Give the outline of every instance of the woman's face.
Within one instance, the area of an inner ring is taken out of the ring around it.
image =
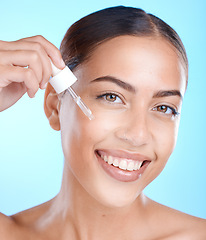
[[[163,39],[128,36],[122,36],[111,39],[97,47],[88,61],[79,66],[74,72],[79,80],[73,86],[93,113],[94,119],[90,121],[81,111],[73,101],[69,94],[65,94],[62,100],[60,112],[60,119],[62,135],[62,142],[65,159],[69,171],[77,180],[77,187],[83,188],[86,192],[98,201],[107,206],[125,206],[133,202],[145,187],[160,174],[174,148],[177,136],[182,100],[186,86],[186,82],[184,69],[173,47]]]

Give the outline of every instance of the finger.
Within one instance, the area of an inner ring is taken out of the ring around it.
[[[43,63],[45,63],[44,69],[48,69],[50,74],[48,78],[48,76],[49,75],[45,74],[46,76],[42,81],[40,87],[44,89],[46,86],[47,82],[48,82],[51,75],[51,65],[50,60],[52,60],[52,61],[57,68],[63,69],[65,66],[65,64],[63,60],[60,52],[57,47],[43,37],[41,36],[33,36],[35,37],[25,38],[27,39],[22,39],[22,41],[28,41],[34,44],[35,43],[39,43],[41,47],[42,45],[44,49],[45,50],[47,55],[50,59]],[[38,51],[38,46],[37,49]]]
[[[26,38],[13,42],[6,42],[0,41],[0,49],[14,50],[18,49],[25,50],[32,50],[38,51],[42,60],[43,70],[43,75],[41,84],[41,88],[44,88],[45,85],[48,81],[51,75],[52,70],[51,68],[50,59],[49,61],[48,56],[52,61],[58,68],[62,69],[66,66],[65,65],[62,59],[60,51],[51,43],[43,37],[41,36],[36,36],[32,37]]]
[[[11,47],[12,49],[16,48],[24,50],[31,50],[36,51],[39,55],[41,60],[43,71],[42,70],[42,75],[41,88],[44,88],[44,85],[48,82],[52,72],[51,66],[48,54],[47,53],[42,44],[38,42],[35,42],[31,41],[31,38],[28,42],[27,39],[22,39],[11,43],[12,46]]]
[[[14,51],[18,50],[27,51],[37,51],[35,52],[39,54],[41,65],[42,63],[42,68],[41,87],[45,85],[48,81],[51,75],[52,71],[50,62],[49,57],[43,46],[39,43],[37,42],[27,41],[23,39],[13,42],[7,42],[1,43],[0,41],[0,49],[9,50],[9,51],[13,50]]]
[[[0,112],[8,108],[14,104],[25,94],[27,90],[24,84],[23,83],[21,84],[14,82],[12,82],[8,87],[4,88],[0,91],[1,92],[0,99],[1,104],[0,105]]]
[[[3,65],[11,65],[23,67],[27,67],[31,69],[32,69],[36,76],[39,83],[42,81],[43,69],[41,62],[41,60],[39,55],[36,51],[26,50],[28,51],[22,50],[16,50],[12,51],[8,50],[10,51],[0,51],[0,64]]]
[[[19,83],[23,83],[25,86],[27,90],[28,96],[32,98],[33,97],[34,97],[39,88],[39,84],[35,74],[34,73],[32,69],[19,67],[17,66],[3,66],[3,68],[0,64],[0,77],[1,81],[0,83],[0,87],[3,88],[9,85],[14,82]]]
[[[48,55],[51,59],[55,66],[56,66],[61,69],[63,69],[65,66],[65,64],[63,60],[60,52],[58,48],[50,42],[47,40],[42,36],[38,35],[38,36],[31,37],[23,39],[22,40],[34,42],[37,42],[41,44],[44,48]]]

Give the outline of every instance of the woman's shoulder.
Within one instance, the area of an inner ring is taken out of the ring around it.
[[[174,211],[174,214],[170,220],[174,222],[174,226],[176,231],[177,232],[173,235],[176,236],[176,239],[187,240],[197,240],[195,239],[201,240],[205,240],[206,238],[206,220],[204,219],[189,215],[190,214],[183,213],[178,211]]]
[[[12,218],[3,214],[4,213],[0,213],[0,239],[5,240],[3,239],[8,240],[12,240],[16,238],[14,237],[18,234],[17,231],[16,225]]]
[[[7,216],[1,213],[0,214],[0,239],[3,240],[15,240],[19,239],[23,240],[30,239],[44,239],[36,230],[36,224],[37,222],[45,212],[50,202],[45,203],[37,206],[23,211],[10,216]]]
[[[37,227],[39,220],[45,215],[46,215],[48,210],[49,210],[52,200],[49,201],[44,203],[33,207],[17,213],[11,216],[12,220],[15,222],[18,227],[26,229],[31,229],[35,230]]]
[[[150,199],[148,201],[151,209],[152,215],[150,221],[152,222],[156,222],[155,226],[156,225],[159,226],[158,231],[165,236],[161,239],[171,240],[169,239],[176,240],[198,240],[205,240],[206,238],[206,219],[199,218],[182,212],[158,203]]]

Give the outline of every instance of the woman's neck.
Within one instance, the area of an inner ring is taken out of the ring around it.
[[[63,233],[61,240],[68,239],[69,236],[73,235],[77,239],[99,239],[97,240],[106,239],[133,239],[128,236],[133,236],[133,232],[137,233],[138,228],[142,230],[147,217],[145,209],[147,204],[146,197],[142,194],[137,198],[135,202],[128,206],[122,207],[110,207],[104,206],[91,196],[79,183],[70,170],[64,170],[62,185],[60,192],[53,201],[49,210],[44,216],[39,224],[43,229],[47,226],[53,226],[61,228],[61,233]]]

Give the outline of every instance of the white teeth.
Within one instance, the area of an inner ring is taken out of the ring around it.
[[[127,168],[127,164],[126,160],[121,160],[119,166],[120,169],[126,170]],[[133,169],[132,168],[132,170],[133,170]]]
[[[139,170],[142,163],[142,162],[137,161],[134,166],[134,170]]]
[[[113,164],[113,160],[112,156],[109,156],[108,159],[108,164],[111,164],[109,165]]]
[[[138,167],[139,163],[137,161],[134,166],[134,170],[140,169]]]
[[[132,171],[134,170],[134,165],[135,165],[133,161],[131,162],[129,162],[127,166],[127,170]]]
[[[107,156],[101,155],[101,157],[106,163],[107,161]]]
[[[119,161],[116,159],[114,159],[113,164],[114,166],[119,167]]]
[[[108,160],[107,156],[103,156],[104,161],[107,162]]]
[[[142,164],[142,161],[137,161],[130,159],[113,158],[112,156],[101,155],[101,158],[106,162],[111,165],[111,164],[116,167],[119,167],[121,169],[131,171],[135,170],[139,170]]]

